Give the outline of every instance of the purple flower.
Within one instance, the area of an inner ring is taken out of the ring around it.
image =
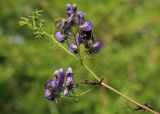
[[[51,91],[50,93],[49,89],[45,89],[45,97],[48,97],[46,98],[51,97]]]
[[[77,5],[75,4],[73,4],[72,7],[74,13],[76,13],[77,9]]]
[[[71,16],[67,18],[67,22],[68,26],[72,26],[74,23],[74,19],[72,14]]]
[[[100,41],[96,41],[98,42],[94,43],[92,47],[96,49],[96,50],[100,50],[102,47],[102,42]]]
[[[74,73],[73,72],[72,68],[70,67],[69,67],[66,72],[66,77],[72,77]]]
[[[45,84],[45,97],[49,100],[55,100],[58,96],[57,85],[56,85],[54,80],[48,80]]]
[[[76,43],[73,42],[68,45],[69,51],[70,51],[76,54],[78,53],[78,48],[76,44]]]
[[[54,77],[55,75],[54,80],[48,80],[45,85],[45,97],[49,100],[56,100],[59,96],[60,93],[63,88],[64,80],[65,76],[64,72],[62,68],[60,68],[60,69],[55,71],[54,75]]]
[[[70,90],[72,88],[77,88],[78,85],[77,85],[73,79],[73,76],[74,74],[71,67],[69,67],[66,72],[66,85],[67,87],[71,86]]]
[[[73,88],[77,88],[78,86],[74,80],[73,79],[73,72],[71,67],[69,67],[66,72],[66,74],[64,73],[63,68],[59,68],[59,69],[55,71],[54,76],[54,80],[50,79],[51,80],[46,81],[45,86],[45,96],[47,99],[53,101],[51,100],[57,101],[61,93],[63,92],[63,95],[67,96],[70,93],[68,92],[73,92]],[[64,80],[65,78],[65,82]]]
[[[99,51],[102,47],[102,42],[100,41],[98,41],[94,43],[89,51],[91,54],[94,53],[100,52]]]
[[[49,89],[45,89],[45,96],[47,99],[52,100],[54,98],[54,94],[53,96],[51,92]]]
[[[71,90],[72,92],[73,88],[77,88],[78,87],[77,83],[73,80],[73,74],[74,74],[71,67],[69,67],[66,72],[66,85],[65,83],[66,88],[64,90],[64,95],[68,95]]]
[[[71,6],[71,4],[67,4],[66,7],[66,12],[69,17],[72,15],[75,15],[77,10],[77,5],[76,4],[72,4]]]
[[[64,82],[65,75],[63,69],[64,68],[60,68],[60,69],[55,71],[54,76],[55,76],[54,80],[57,86],[57,89],[60,90],[61,90]]]
[[[81,44],[83,39],[82,40],[82,35],[81,34],[77,34],[76,37],[77,44],[80,45]]]
[[[45,89],[54,88],[56,87],[54,80],[50,80],[52,79],[48,80],[45,84]]]
[[[56,38],[59,42],[63,42],[65,40],[66,36],[64,35],[59,31],[55,33]]]
[[[83,12],[79,11],[78,13],[77,11],[77,23],[80,24],[81,24],[83,19],[84,19],[85,14]]]
[[[82,30],[87,32],[92,30],[92,23],[88,21],[85,21],[83,25],[80,26],[80,27]]]
[[[71,4],[67,4],[66,7],[66,11],[68,16],[70,16],[72,13],[72,5]]]
[[[66,11],[68,11],[72,10],[72,5],[71,4],[67,4],[66,7]]]
[[[63,18],[57,21],[56,22],[56,30],[57,32],[55,34],[56,39],[60,42],[65,43],[68,45],[68,50],[76,54],[80,52],[80,51],[79,47],[82,43],[87,52],[91,53],[96,53],[100,50],[102,46],[102,42],[98,41],[96,43],[96,40],[93,31],[93,26],[91,22],[85,19],[85,13],[81,11],[77,11],[77,5],[75,4],[67,4],[66,7],[67,18]],[[74,40],[76,40],[76,42],[71,42]],[[67,42],[64,42],[65,41]]]

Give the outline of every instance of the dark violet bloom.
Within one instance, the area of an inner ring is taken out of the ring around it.
[[[66,72],[66,77],[72,77],[74,73],[73,72],[72,68],[70,67],[69,67]]]
[[[78,53],[78,48],[76,44],[76,43],[73,42],[69,44],[68,47],[69,51],[70,51],[76,54]]]
[[[67,15],[70,16],[72,15],[72,11],[70,10],[71,11],[67,11]]]
[[[66,88],[64,90],[64,95],[68,95],[69,92],[73,90],[73,88],[77,88],[78,86],[74,80],[73,79],[73,74],[74,74],[71,67],[69,67],[66,72]]]
[[[76,13],[77,9],[77,5],[75,4],[73,4],[72,7],[73,12]]]
[[[57,36],[58,41],[61,40],[62,40],[68,36],[69,35],[69,31],[70,27],[71,24],[69,24],[71,21],[71,19],[69,23],[69,21],[68,19],[60,19],[56,21],[56,27],[57,33],[55,33],[56,38]]]
[[[71,15],[71,16],[67,18],[67,22],[68,26],[72,26],[74,22],[73,15]]]
[[[67,22],[66,24],[66,19],[60,19],[56,21],[56,27],[58,30],[59,31],[65,29],[67,25],[66,26]]]
[[[50,93],[49,89],[45,89],[45,97],[50,98],[51,96],[51,91]]]
[[[78,86],[73,79],[73,76],[74,74],[71,67],[69,67],[66,72],[66,85],[67,87],[71,86],[71,88],[77,88]]]
[[[84,31],[91,31],[92,29],[92,23],[88,21],[85,21],[83,25],[80,26],[80,28]]]
[[[56,38],[59,42],[63,42],[65,40],[66,36],[64,35],[59,31],[55,33]]]
[[[84,19],[85,14],[83,12],[79,11],[78,13],[77,11],[77,23],[80,24],[81,24],[83,19]]]
[[[48,80],[45,85],[45,97],[49,100],[56,100],[58,98],[61,91],[63,87],[65,75],[63,70],[61,67],[60,69],[55,71],[54,75],[54,77],[55,75],[54,80]]]
[[[77,88],[78,86],[74,80],[73,79],[73,72],[71,67],[69,67],[66,72],[67,73],[64,73],[63,68],[61,68],[55,71],[54,76],[54,80],[51,79],[46,82],[45,85],[45,96],[47,99],[53,101],[51,100],[58,101],[58,99],[63,92],[63,95],[67,96],[70,93],[68,92],[73,92],[73,88]],[[65,82],[64,80],[65,78]]]
[[[58,95],[57,86],[54,80],[48,80],[45,85],[45,97],[49,100],[55,100],[56,99]]]
[[[61,90],[64,82],[65,75],[63,69],[64,68],[60,68],[60,69],[55,71],[54,76],[55,76],[54,80],[57,85],[57,89],[60,90]]]
[[[67,4],[66,7],[66,11],[68,11],[72,10],[72,5],[71,4]]]
[[[102,47],[102,42],[100,41],[98,41],[94,43],[89,51],[91,53],[95,53],[99,52],[99,51]]]
[[[57,101],[58,97],[59,97],[59,93],[58,92],[51,89],[45,89],[45,96],[47,99],[52,101],[53,100]]]
[[[91,22],[85,19],[85,13],[81,11],[77,11],[77,5],[75,4],[67,4],[66,6],[66,10],[67,16],[66,18],[62,18],[56,21],[56,31],[54,34],[58,42],[66,43],[68,47],[68,50],[74,53],[75,54],[79,53],[82,48],[78,48],[82,45],[83,45],[87,53],[89,52],[91,54],[96,53],[100,50],[102,46],[102,42],[98,41],[96,43],[96,40],[93,31],[93,26]]]
[[[76,37],[77,44],[80,45],[82,42],[83,41],[82,36],[81,34],[77,34]]]
[[[96,49],[96,50],[100,50],[102,47],[102,42],[100,41],[96,41],[98,42],[94,43],[92,47]]]
[[[70,24],[73,20],[73,18],[71,16],[67,18],[67,22],[70,26]]]
[[[54,96],[49,89],[45,89],[45,97],[49,100],[53,100],[54,98]]]
[[[67,4],[66,7],[66,11],[68,16],[75,15],[77,10],[77,5],[76,4],[70,5],[72,4]]]
[[[47,81],[45,85],[45,89],[54,88],[56,87],[54,80],[51,80],[51,79]]]
[[[69,17],[72,13],[72,5],[71,4],[67,4],[66,7],[66,12]]]

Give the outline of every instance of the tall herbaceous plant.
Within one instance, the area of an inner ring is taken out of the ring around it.
[[[50,79],[46,81],[45,86],[45,90],[44,95],[47,100],[54,101],[58,103],[61,97],[78,97],[85,94],[89,92],[97,85],[102,86],[108,89],[136,105],[139,109],[141,109],[146,110],[155,114],[159,114],[158,113],[147,105],[143,105],[130,98],[122,93],[115,89],[111,86],[103,82],[103,79],[101,79],[88,67],[84,61],[84,59],[88,58],[88,55],[91,56],[98,53],[102,47],[102,41],[96,39],[94,32],[93,23],[92,25],[91,21],[85,18],[85,13],[77,10],[77,5],[75,4],[67,4],[66,7],[66,18],[60,18],[55,21],[55,28],[53,33],[51,34],[46,31],[45,32],[44,25],[47,21],[42,19],[41,10],[37,10],[33,11],[32,15],[27,17],[27,18],[22,17],[20,21],[19,22],[20,26],[25,25],[29,27],[33,32],[34,35],[35,33],[35,38],[43,38],[61,48],[65,52],[70,55],[92,75],[96,80],[97,81],[89,80],[84,80],[84,83],[93,85],[93,88],[83,92],[84,93],[76,94],[73,89],[78,89],[78,85],[75,79],[73,79],[74,73],[72,67],[69,66],[67,69],[59,68],[55,70],[53,79]]]

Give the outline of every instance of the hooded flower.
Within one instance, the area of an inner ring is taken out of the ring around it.
[[[71,67],[69,67],[66,72],[66,82],[64,91],[64,95],[68,95],[69,92],[73,90],[73,88],[77,88],[78,87],[77,83],[73,80],[73,72]]]
[[[59,31],[55,33],[56,38],[59,42],[63,42],[65,39],[65,35],[64,35]]]
[[[60,91],[62,88],[64,81],[65,75],[63,69],[63,68],[58,69],[60,70],[56,70],[54,74],[55,74],[55,79],[54,77],[55,82],[57,85],[57,89]]]
[[[81,24],[83,19],[84,19],[85,14],[81,11],[77,12],[77,24],[81,25],[79,24]]]
[[[83,42],[82,39],[83,41],[82,36],[81,34],[77,34],[76,37],[77,44],[79,45]]]
[[[102,42],[100,41],[98,41],[94,43],[89,51],[91,54],[94,53],[100,52],[99,51],[102,47]]]
[[[73,91],[74,90],[72,89],[77,87],[77,85],[73,79],[73,72],[71,67],[69,67],[66,72],[66,75],[64,72],[63,68],[60,68],[54,72],[54,80],[51,79],[46,82],[45,85],[45,96],[47,99],[53,101],[51,100],[57,101],[61,93],[62,93],[62,91],[65,96],[69,94],[69,92]]]
[[[62,18],[57,21],[56,22],[56,31],[58,31],[54,34],[58,42],[66,43],[68,47],[68,50],[75,54],[80,53],[81,51],[81,49],[85,49],[85,52],[91,54],[99,52],[99,51],[102,47],[102,43],[101,41],[97,41],[96,43],[96,39],[93,32],[93,26],[91,22],[85,19],[85,13],[81,11],[77,11],[77,5],[75,4],[67,4],[66,6],[66,10],[67,16],[66,18]],[[82,47],[82,44],[84,48],[80,48]],[[82,52],[84,52],[83,50]],[[76,42],[73,42],[74,41]]]
[[[45,97],[49,100],[55,100],[55,99],[58,95],[57,86],[54,80],[48,80],[45,84]]]
[[[77,5],[76,4],[72,4],[71,6],[71,4],[67,4],[66,7],[66,12],[68,16],[75,15],[76,11],[77,11]]]
[[[80,26],[80,27],[83,31],[87,31],[87,32],[92,30],[92,23],[88,21],[85,21],[83,25]]]
[[[62,88],[64,81],[65,75],[62,68],[60,68],[60,69],[55,71],[54,75],[54,77],[55,75],[54,80],[48,80],[45,84],[45,97],[50,100],[56,100],[54,99],[58,98],[59,95],[62,89]]]
[[[68,47],[70,49],[68,50],[76,54],[78,53],[78,48],[76,44],[77,43],[71,42],[73,43],[70,43]]]

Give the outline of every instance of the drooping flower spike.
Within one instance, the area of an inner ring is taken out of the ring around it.
[[[78,48],[82,45],[84,45],[86,52],[89,52],[91,54],[99,52],[99,51],[102,47],[102,43],[99,41],[96,42],[95,39],[95,35],[93,33],[93,26],[91,22],[85,19],[85,13],[81,11],[77,11],[77,5],[75,4],[67,4],[66,7],[66,12],[67,16],[66,18],[62,18],[58,23],[56,27],[56,33],[55,31],[54,35],[58,41],[62,43],[66,43],[67,41],[68,50],[76,54],[80,52],[80,48]]]
[[[65,96],[69,95],[70,92],[73,92],[73,89],[78,87],[77,83],[73,80],[73,72],[71,67],[69,67],[66,72],[66,74],[63,69],[64,68],[61,68],[57,70],[55,70],[54,75],[54,79],[52,79],[48,80],[45,84],[45,97],[49,100],[54,101],[52,100],[57,101],[58,101],[58,100],[60,96],[61,95],[65,95]]]

